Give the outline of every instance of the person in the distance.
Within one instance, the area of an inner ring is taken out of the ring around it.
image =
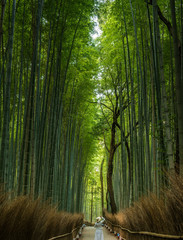
[[[95,235],[95,239],[93,240],[104,240],[103,233],[103,224],[105,220],[105,218],[101,217],[97,217],[96,220],[96,222],[94,226],[96,229]]]

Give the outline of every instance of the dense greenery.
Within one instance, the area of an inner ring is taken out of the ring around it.
[[[5,190],[14,190],[15,194],[32,194],[36,197],[41,196],[45,199],[52,198],[53,203],[58,203],[60,209],[64,209],[68,211],[81,211],[83,202],[84,174],[86,163],[93,154],[96,144],[91,133],[91,129],[94,121],[93,117],[95,110],[95,106],[87,103],[94,98],[95,78],[97,71],[97,52],[90,36],[93,26],[91,19],[94,7],[93,1],[64,1],[33,1],[28,3],[24,1],[3,1],[1,7],[2,13],[1,17],[3,32],[1,30],[1,56],[0,60],[1,72],[1,170],[1,182],[5,183]]]
[[[41,195],[45,200],[50,198],[53,204],[58,204],[58,209],[73,212],[84,211],[88,219],[92,220],[94,216],[100,214],[104,206],[114,214],[120,209],[131,205],[132,202],[152,191],[159,195],[160,186],[167,184],[163,171],[182,173],[183,153],[183,102],[182,87],[183,77],[182,70],[183,28],[182,1],[168,0],[164,1],[116,0],[97,1],[73,0],[35,0],[29,1],[1,0],[0,33],[0,98],[1,102],[0,115],[0,179],[6,191],[14,190],[14,195],[31,194],[36,198]],[[94,38],[97,21],[100,27],[101,34]]]
[[[182,86],[181,60],[182,56],[181,48],[182,40],[182,4],[177,1],[152,1],[148,2],[144,1],[108,1],[102,4],[98,15],[102,34],[99,39],[100,63],[100,97],[99,101],[102,109],[104,125],[103,123],[104,141],[108,152],[107,188],[109,209],[114,213],[120,208],[127,207],[141,196],[153,191],[158,194],[161,186],[167,184],[165,177],[164,171],[182,173],[182,113],[183,109],[179,108],[182,101],[182,96],[180,93]]]

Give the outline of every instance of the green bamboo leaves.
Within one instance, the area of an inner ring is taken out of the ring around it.
[[[0,31],[0,77],[1,81],[0,88],[1,107],[0,111],[1,117],[1,130],[0,134],[1,144],[0,174],[1,184],[5,184],[6,190],[13,190],[15,195],[30,194],[36,198],[40,196],[44,199],[51,199],[52,204],[57,204],[59,209],[74,212],[82,212],[84,191],[84,175],[87,159],[91,156],[92,146],[96,144],[88,132],[92,129],[92,115],[96,106],[87,103],[94,97],[95,77],[97,73],[97,52],[94,47],[90,34],[93,27],[91,21],[92,12],[94,5],[93,1],[69,1],[62,0],[56,1],[44,1],[40,0],[28,3],[24,1],[17,1],[1,2],[1,14],[0,29],[5,31]]]
[[[101,90],[104,94],[103,101],[108,109],[115,109],[115,94],[114,87],[116,87],[119,98],[119,105],[120,119],[117,121],[115,133],[115,141],[121,139],[121,147],[114,155],[112,163],[115,167],[112,170],[115,201],[118,207],[126,207],[143,195],[151,191],[158,193],[161,186],[167,183],[164,177],[164,171],[170,170],[174,172],[176,154],[176,149],[181,148],[181,137],[182,127],[178,126],[178,132],[176,132],[177,127],[181,120],[181,114],[182,110],[175,103],[172,92],[176,92],[178,97],[176,101],[181,102],[179,94],[180,86],[180,50],[178,54],[178,46],[180,46],[179,34],[182,25],[180,11],[175,7],[179,5],[174,1],[167,2],[157,1],[125,1],[115,0],[101,4],[100,26],[103,31],[100,41],[100,64],[102,65]],[[112,128],[112,117],[107,109],[103,112],[109,129]],[[171,54],[165,47],[168,42],[175,53],[175,58]],[[109,143],[112,137],[106,130],[105,134],[105,140],[108,144],[109,149]],[[181,172],[181,151],[176,165]],[[171,106],[177,111],[177,117],[172,111]],[[168,72],[171,74],[172,80],[168,79]],[[172,17],[172,23],[168,20],[170,14]],[[175,59],[175,69],[171,65]],[[118,181],[122,189],[116,186]],[[176,141],[178,135],[180,144]],[[170,5],[172,10],[167,10]]]

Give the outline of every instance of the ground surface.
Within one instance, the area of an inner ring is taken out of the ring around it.
[[[85,227],[83,230],[81,237],[78,239],[83,240],[94,240],[95,234],[95,228],[93,227]],[[112,234],[104,227],[103,230],[104,236],[104,240],[115,240],[118,238],[116,237]]]

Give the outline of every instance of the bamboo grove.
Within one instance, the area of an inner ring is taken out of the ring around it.
[[[130,0],[124,1],[117,0],[115,1],[108,1],[102,5],[99,15],[99,20],[102,32],[99,42],[101,76],[100,77],[100,95],[99,100],[102,110],[103,132],[103,136],[107,153],[107,194],[108,210],[111,209],[112,213],[116,213],[120,208],[128,207],[141,196],[146,195],[150,192],[160,195],[160,188],[168,184],[165,176],[165,172],[170,171],[171,174],[179,173],[182,174],[182,110],[182,52],[182,1],[134,1]]]
[[[95,146],[91,134],[87,134],[90,130],[93,120],[91,112],[94,112],[95,106],[90,106],[86,100],[93,97],[95,82],[94,77],[97,69],[95,49],[90,34],[93,25],[90,19],[93,14],[94,5],[93,1],[41,1],[6,1],[1,1],[0,70],[1,102],[0,131],[1,146],[0,177],[6,191],[13,191],[14,195],[29,194],[35,197],[41,196],[44,200],[51,199],[53,205],[57,203],[59,208],[69,212],[81,212],[82,205],[84,182],[84,171],[88,160]]]
[[[6,191],[11,191],[15,196],[31,194],[35,199],[40,196],[45,200],[51,199],[52,203],[58,205],[59,210],[74,212],[84,211],[92,222],[92,214],[101,212],[103,207],[115,214],[121,208],[128,207],[141,196],[148,195],[150,191],[160,196],[160,188],[169,184],[165,177],[165,172],[182,174],[183,148],[183,72],[183,21],[182,0],[102,0],[95,1],[91,0],[33,0],[29,1],[1,0],[0,13],[0,131],[0,181]],[[92,37],[95,30],[95,22],[98,22],[101,32],[97,38]]]

